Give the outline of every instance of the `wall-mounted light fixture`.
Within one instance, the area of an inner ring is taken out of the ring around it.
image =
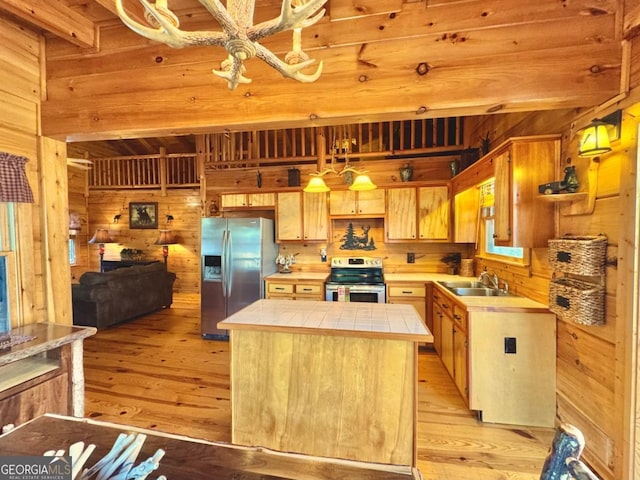
[[[105,251],[105,243],[114,243],[109,234],[108,229],[96,229],[94,236],[87,242],[91,244],[98,243],[99,245],[100,267],[100,272],[103,272],[103,259]]]
[[[587,127],[582,130],[578,151],[578,156],[583,157],[588,157],[606,154],[612,150],[610,142],[613,139],[618,139],[621,121],[621,111],[619,110],[601,119],[594,119]]]
[[[594,120],[588,127],[583,130],[580,141],[578,151],[578,156],[585,157],[600,155],[610,152],[611,148],[606,124],[600,120]]]

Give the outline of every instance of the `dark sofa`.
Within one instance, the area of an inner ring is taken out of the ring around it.
[[[152,312],[172,304],[172,292],[176,274],[168,271],[163,263],[157,262],[148,265],[140,266],[133,266],[103,273],[97,272],[86,272],[80,277],[79,284],[72,284],[73,321],[74,325],[93,326],[99,329]]]

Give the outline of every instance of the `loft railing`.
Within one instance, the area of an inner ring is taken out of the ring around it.
[[[324,157],[349,158],[385,159],[436,155],[459,154],[463,147],[463,119],[459,117],[450,118],[395,121],[345,125],[207,134],[200,137],[199,153],[133,156],[92,159],[94,166],[89,172],[89,186],[93,188],[167,188],[196,187],[200,186],[199,155],[205,172],[231,168],[238,169],[272,165],[288,165],[317,163],[321,148],[317,141],[324,136]]]
[[[198,187],[200,184],[197,157],[195,153],[187,154],[169,154],[164,156],[158,155],[132,156],[92,159],[93,166],[89,171],[89,186],[96,188],[163,188]]]

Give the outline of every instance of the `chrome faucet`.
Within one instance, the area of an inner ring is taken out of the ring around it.
[[[486,285],[485,278],[487,279],[490,285],[489,286],[498,290],[499,290],[499,280],[497,274],[490,275],[486,270],[482,272],[481,272],[478,278],[478,280],[482,283]]]

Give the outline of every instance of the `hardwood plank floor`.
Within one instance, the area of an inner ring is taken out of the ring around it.
[[[200,309],[198,296],[176,294],[171,308],[101,331],[85,341],[86,417],[215,441],[230,442],[229,348],[227,342],[202,340],[200,336]],[[419,354],[418,429],[418,466],[425,480],[537,480],[554,434],[553,429],[482,424],[466,407],[455,386],[435,353],[426,349]]]

